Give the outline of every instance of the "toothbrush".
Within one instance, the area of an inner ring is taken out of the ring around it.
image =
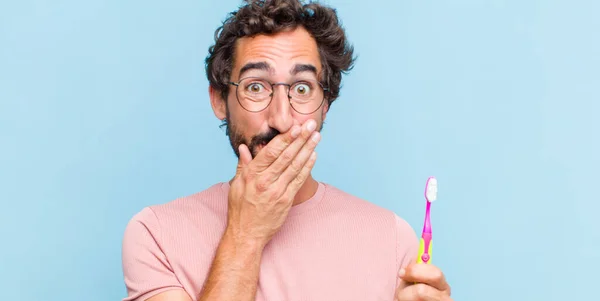
[[[430,211],[431,203],[436,200],[437,196],[437,179],[434,177],[429,177],[426,183],[425,193],[426,205],[426,212],[423,230],[422,235],[420,240],[420,244],[419,251],[417,259],[417,263],[421,263],[430,264],[431,262],[432,239],[432,235],[430,217]]]

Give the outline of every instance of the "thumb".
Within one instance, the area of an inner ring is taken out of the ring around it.
[[[238,148],[238,149],[240,156],[238,161],[238,165],[237,167],[239,173],[243,167],[250,163],[252,159],[252,155],[250,151],[246,145],[245,144],[241,144]]]
[[[398,272],[397,283],[396,289],[396,293],[395,295],[397,299],[398,297],[402,291],[408,287],[413,284],[413,283],[406,281],[401,277],[403,277],[405,272],[405,268],[401,268]]]

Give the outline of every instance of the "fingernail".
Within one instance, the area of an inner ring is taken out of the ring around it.
[[[292,138],[296,138],[300,134],[301,130],[298,126],[294,126],[291,132],[291,134]]]
[[[319,132],[314,132],[312,135],[311,139],[316,143],[318,143],[320,140],[321,136]]]
[[[310,120],[309,122],[308,120],[307,129],[308,131],[312,131],[316,129],[316,122],[314,120]]]
[[[404,277],[405,273],[405,269],[403,267],[399,272],[399,274],[398,272],[399,277]]]

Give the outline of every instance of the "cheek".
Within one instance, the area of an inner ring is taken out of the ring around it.
[[[318,110],[318,111],[314,113],[309,115],[297,114],[294,115],[294,124],[298,125],[302,125],[307,121],[311,119],[315,120],[319,126],[322,124],[323,120],[323,112],[322,110]]]
[[[235,103],[230,108],[230,118],[236,125],[237,130],[243,133],[244,136],[251,137],[258,133],[263,132],[268,129],[268,125],[267,120],[264,113],[254,113],[248,112]]]

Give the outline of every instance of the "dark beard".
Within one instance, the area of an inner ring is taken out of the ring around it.
[[[235,125],[228,120],[227,130],[230,142],[234,152],[238,158],[240,157],[239,148],[240,144],[245,144],[249,149],[252,155],[252,159],[256,157],[258,153],[258,147],[263,146],[267,144],[280,133],[277,129],[270,128],[267,132],[256,135],[251,138],[250,142],[247,141],[237,129]]]
[[[239,147],[241,144],[245,144],[249,149],[252,155],[252,159],[256,157],[258,153],[258,147],[263,146],[267,144],[281,132],[273,128],[269,128],[267,132],[256,135],[251,138],[250,142],[247,141],[236,126],[236,124],[231,121],[228,111],[227,116],[226,120],[222,126],[226,127],[226,134],[229,138],[230,143],[233,150],[238,159],[240,158]],[[322,122],[317,131],[321,132],[324,124]]]

